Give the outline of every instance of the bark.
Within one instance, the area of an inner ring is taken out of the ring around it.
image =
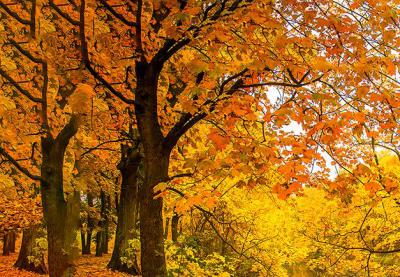
[[[84,250],[86,246],[86,238],[85,233],[82,229],[81,232],[81,243],[82,255],[84,251]]]
[[[107,195],[106,217],[105,236],[105,240],[103,240],[103,252],[104,254],[108,254],[109,247],[108,247],[110,239],[110,234],[111,208],[112,210],[111,203],[111,195]]]
[[[103,241],[104,237],[103,235],[103,231],[98,231],[96,234],[96,254],[95,252],[96,257],[101,257],[103,253],[102,248]]]
[[[172,241],[176,243],[179,235],[178,227],[179,219],[180,218],[178,214],[174,212],[171,222],[171,229]]]
[[[85,233],[82,235],[86,238],[81,242],[83,242],[82,247],[82,255],[90,255],[91,253],[91,247],[92,235],[92,231],[90,230],[88,230],[85,235]]]
[[[163,145],[164,139],[158,120],[157,103],[157,87],[159,75],[162,68],[161,64],[157,62],[138,61],[136,64],[136,75],[135,110],[140,136],[144,151],[144,165],[145,177],[144,182],[140,189],[140,229],[141,251],[141,263],[142,275],[145,277],[167,276],[164,247],[162,211],[163,202],[161,198],[154,199],[153,188],[158,184],[167,180],[168,176],[169,157],[171,149]]]
[[[15,247],[16,239],[17,235],[15,231],[10,231],[8,235],[9,237],[9,245],[10,253],[15,253]]]
[[[7,233],[3,235],[3,250],[2,255],[4,256],[6,256],[10,255],[10,239],[8,233]]]
[[[153,186],[146,185],[142,187],[140,191],[140,207],[147,207],[140,209],[140,228],[141,250],[141,258],[142,272],[143,276],[166,276],[166,269],[164,247],[163,231],[162,208],[163,203],[161,198],[154,199],[153,190]],[[158,167],[156,171],[154,168],[146,178],[148,184],[154,184],[153,178],[159,178],[157,171],[158,171]]]
[[[114,247],[111,259],[108,266],[111,269],[136,275],[140,272],[137,265],[136,256],[133,261],[134,266],[128,268],[128,266],[121,262],[121,257],[125,256],[125,252],[129,245],[129,240],[130,240],[136,237],[137,226],[139,205],[138,207],[139,168],[141,163],[141,157],[139,151],[135,150],[124,145],[122,147],[122,155],[121,160],[118,166],[122,176],[121,190],[117,213],[118,219]]]
[[[99,222],[99,230],[96,235],[96,256],[102,256],[102,254],[107,254],[108,250],[108,234],[109,224],[108,220],[109,208],[110,208],[109,203],[110,198],[106,196],[105,192],[102,189],[100,193],[101,208],[100,215],[101,215],[101,219]]]
[[[168,239],[169,227],[170,218],[168,216],[166,219],[164,230],[164,240]]]
[[[108,248],[109,236],[108,225],[105,225],[107,226],[103,228],[105,228],[103,232],[102,233],[102,237],[103,235],[102,239],[101,250],[103,254],[108,254]]]
[[[7,256],[11,254],[11,253],[15,253],[15,249],[16,235],[15,231],[9,231],[3,235],[3,256]]]
[[[40,274],[48,274],[47,269],[45,264],[44,255],[40,256],[40,262],[37,264],[29,261],[28,256],[34,256],[33,248],[35,247],[35,240],[40,237],[39,226],[34,226],[23,230],[22,240],[18,258],[14,266],[19,269],[34,272]]]
[[[93,195],[90,193],[88,193],[87,196],[88,211],[87,212],[87,228],[86,232],[81,231],[82,245],[82,255],[89,254],[91,254],[91,249],[92,235],[95,223],[93,218],[92,217],[90,208],[94,207],[93,206]]]
[[[50,136],[42,137],[42,155],[41,178],[42,176],[41,186],[42,202],[47,230],[49,275],[52,277],[66,277],[73,276],[75,269],[74,261],[77,256],[76,237],[79,224],[80,200],[79,192],[74,192],[65,197],[63,187],[63,169],[64,155],[70,139],[76,134],[78,127],[78,118],[73,116],[68,124],[66,125],[55,139]]]

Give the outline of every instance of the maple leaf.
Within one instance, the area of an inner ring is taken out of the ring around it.
[[[365,189],[371,192],[371,193],[375,193],[382,188],[381,187],[381,186],[379,182],[375,181],[371,181],[365,184]]]
[[[220,135],[220,133],[215,129],[211,129],[209,135],[208,133],[208,137],[213,143],[218,150],[223,150],[226,148],[230,141],[230,138],[225,136]]]

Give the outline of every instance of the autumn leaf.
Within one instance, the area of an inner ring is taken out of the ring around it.
[[[230,141],[230,138],[225,136],[220,135],[220,134],[217,129],[211,129],[209,135],[208,133],[208,137],[213,143],[218,150],[223,150],[226,148]]]
[[[365,184],[365,189],[371,192],[371,193],[375,193],[382,188],[381,187],[381,186],[379,182],[375,181],[371,181]]]
[[[95,93],[94,89],[90,85],[81,83],[79,83],[74,91],[70,97],[69,95],[68,102],[71,107],[73,112],[76,113],[82,114],[87,113],[90,109],[91,103],[91,99],[94,97]]]

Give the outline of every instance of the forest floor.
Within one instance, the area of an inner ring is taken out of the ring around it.
[[[111,257],[111,252],[109,254],[105,254],[101,257],[97,257],[93,254],[89,255],[80,255],[78,260],[76,269],[77,269],[75,276],[80,277],[119,277],[132,276],[127,274],[112,271],[106,268],[106,266],[109,261]],[[18,257],[18,253],[13,253],[8,256],[2,256],[0,252],[0,277],[40,277],[38,276],[44,277],[49,275],[41,275],[26,271],[16,269],[13,266],[16,261]],[[16,249],[20,249],[21,240],[21,236],[18,236],[16,242]],[[109,246],[109,251],[113,251],[112,250],[113,244],[113,240],[111,240]],[[92,249],[96,246],[93,244]]]
[[[87,255],[81,256],[77,262],[77,271],[75,276],[82,277],[106,277],[110,276],[111,277],[116,276],[114,277],[131,276],[126,274],[114,272],[107,269],[106,266],[112,254],[106,254],[101,257],[96,257],[93,255]],[[3,277],[40,277],[49,276],[36,274],[26,271],[19,270],[13,267],[13,265],[18,257],[18,253],[14,253],[8,256],[0,256],[0,276]]]

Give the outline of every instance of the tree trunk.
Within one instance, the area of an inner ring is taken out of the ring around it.
[[[85,245],[84,243],[82,250],[82,255],[90,255],[91,253],[91,247],[92,235],[92,231],[90,230],[89,229],[86,233]],[[85,234],[84,235],[85,237]]]
[[[133,257],[134,260],[129,262],[134,266],[128,267],[127,263],[122,263],[121,258],[125,256],[125,252],[129,245],[129,240],[133,239],[137,237],[138,205],[138,178],[141,161],[140,153],[135,149],[122,145],[122,152],[121,150],[122,157],[118,167],[122,176],[121,190],[117,213],[118,217],[117,227],[114,247],[111,259],[108,265],[110,269],[128,273],[135,275],[139,274],[139,269],[137,265],[136,257]]]
[[[142,273],[144,277],[157,276],[166,276],[166,268],[164,247],[162,211],[163,203],[162,198],[154,199],[154,194],[153,189],[162,179],[161,174],[167,170],[167,162],[163,158],[157,159],[155,155],[155,160],[146,161],[145,168],[146,168],[145,185],[142,186],[140,190],[140,207],[147,207],[140,210],[140,227],[141,249],[141,259]]]
[[[144,163],[145,179],[143,184],[140,189],[140,229],[141,251],[141,261],[142,275],[145,277],[167,276],[164,247],[162,211],[163,202],[161,198],[154,199],[153,189],[158,183],[168,181],[168,172],[169,158],[171,150],[171,145],[164,145],[164,137],[159,123],[157,94],[159,77],[162,67],[162,62],[155,57],[150,63],[144,60],[137,61],[135,67],[136,79],[135,102],[135,112],[141,141],[143,145],[144,153]]]
[[[15,231],[10,231],[8,235],[9,235],[9,243],[10,253],[15,253],[15,247],[16,239],[17,235]]]
[[[108,254],[108,246],[109,238],[108,223],[107,224],[104,228],[106,229],[102,232],[102,241],[101,250],[103,254]]]
[[[87,255],[91,254],[91,248],[92,236],[94,225],[95,224],[91,214],[91,209],[93,206],[93,196],[91,193],[87,193],[87,202],[88,206],[87,217],[87,228],[86,233],[81,231],[81,237],[83,238],[82,243],[82,255]]]
[[[28,256],[34,256],[33,248],[35,247],[35,240],[40,237],[40,233],[38,231],[38,227],[34,226],[23,230],[22,240],[18,258],[14,266],[15,267],[22,270],[25,270],[41,274],[47,274],[47,269],[45,264],[44,255],[40,256],[40,262],[35,265],[35,263],[29,261]]]
[[[103,231],[98,231],[96,234],[96,254],[95,252],[96,257],[101,257],[103,253],[103,249],[102,248],[104,236],[103,235]]]
[[[16,235],[15,231],[11,230],[13,231],[9,231],[3,235],[3,256],[7,256],[11,254],[11,253],[15,253],[15,249]]]
[[[82,255],[84,251],[84,250],[86,247],[86,238],[85,233],[82,229],[81,232],[81,243]]]
[[[8,233],[7,233],[3,235],[3,250],[2,254],[3,256],[7,256],[10,255],[10,238]]]
[[[171,229],[172,241],[176,243],[179,235],[178,226],[179,220],[179,216],[175,211],[174,213],[171,222]]]
[[[168,216],[166,219],[164,230],[164,240],[167,240],[168,239],[169,227],[170,218]]]
[[[102,254],[107,254],[108,252],[108,241],[109,217],[110,202],[110,197],[106,195],[104,191],[102,190],[101,189],[100,196],[101,206],[101,210],[100,212],[101,218],[99,222],[99,226],[100,230],[97,232],[96,237],[96,256],[102,256]]]
[[[65,151],[71,138],[76,134],[78,127],[78,117],[72,116],[71,120],[61,131],[55,139],[50,136],[42,137],[42,155],[41,178],[42,176],[41,186],[42,202],[47,230],[48,248],[48,257],[49,273],[50,277],[68,277],[73,276],[75,269],[74,260],[77,255],[76,237],[79,224],[80,200],[79,192],[74,192],[65,198],[63,187],[63,164]]]

